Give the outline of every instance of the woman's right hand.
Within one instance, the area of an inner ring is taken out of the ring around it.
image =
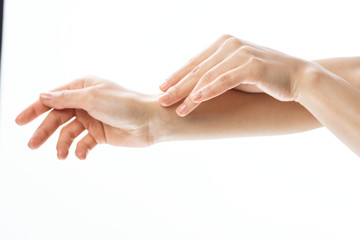
[[[50,92],[41,94],[40,99],[31,105],[16,117],[16,123],[20,125],[26,124],[47,111],[52,109],[45,119],[35,132],[27,145],[33,149],[40,147],[55,131],[59,127],[73,118],[73,120],[62,129],[60,133],[57,145],[57,153],[59,159],[66,159],[69,149],[74,139],[78,136],[85,130],[89,132],[77,144],[75,154],[80,159],[85,159],[89,150],[90,150],[98,144],[105,143],[119,146],[136,147],[141,147],[153,144],[153,138],[149,129],[149,123],[151,114],[150,97],[124,88],[116,84],[98,77],[91,76],[82,78],[74,81],[62,87],[55,89]]]

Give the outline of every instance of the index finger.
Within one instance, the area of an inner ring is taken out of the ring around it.
[[[44,105],[39,101],[41,100],[37,100],[32,104],[25,109],[16,117],[15,122],[19,125],[24,125],[32,121],[39,116],[44,113],[52,109]],[[70,90],[79,89],[84,87],[85,79],[81,78],[54,89],[50,91],[53,92],[64,90]]]
[[[178,82],[185,77],[188,73],[202,62],[213,54],[227,39],[233,37],[230,35],[224,35],[218,39],[209,47],[192,59],[180,69],[173,74],[160,86],[160,90],[166,92],[167,90]]]

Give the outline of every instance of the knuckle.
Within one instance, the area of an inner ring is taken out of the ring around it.
[[[259,58],[255,57],[251,57],[249,60],[249,64],[254,68],[261,72],[264,70],[265,65],[263,61]]]
[[[84,102],[83,100],[82,107],[83,109],[91,112],[92,111],[96,108],[96,104],[95,103],[96,101],[94,96],[89,94],[84,97]]]
[[[191,66],[192,64],[193,66],[194,61],[195,63],[196,57],[192,57],[187,61],[187,65]]]
[[[39,131],[43,133],[43,135],[47,137],[51,136],[52,133],[49,128],[44,126],[45,125],[42,125],[39,127]]]
[[[64,121],[66,118],[65,114],[67,114],[63,111],[54,110],[56,111],[54,111],[53,122],[57,125],[55,126],[59,126],[62,125]]]
[[[93,88],[88,88],[85,94],[83,94],[82,99],[81,106],[82,106],[89,111],[94,109],[96,100],[99,98],[100,94],[99,89],[95,87]]]
[[[59,95],[60,98],[66,98],[69,94],[69,90],[64,90],[60,92]]]
[[[256,67],[260,65],[261,65],[261,60],[259,58],[252,56],[249,58],[249,63],[252,65],[256,66]]]
[[[248,71],[252,76],[254,79],[255,80],[262,79],[266,71],[265,68],[266,67],[263,61],[263,60],[260,59],[255,57],[251,57],[253,58],[250,58],[248,66]]]
[[[71,140],[76,136],[74,136],[75,134],[71,131],[70,130],[67,126],[66,126],[62,128],[60,132],[60,136],[59,140],[61,140],[61,143],[64,143],[68,141],[69,139]]]
[[[210,71],[208,71],[208,72],[204,74],[201,80],[202,83],[208,83],[212,81],[213,77],[213,73]]]
[[[188,60],[187,64],[186,65],[187,67],[185,68],[192,68],[196,67],[198,61],[199,55],[197,55]],[[185,71],[188,69],[181,69],[181,71]]]
[[[191,72],[191,75],[195,77],[197,76],[200,71],[201,66],[199,65],[194,68],[193,69]]]
[[[70,141],[74,140],[76,136],[75,132],[71,131],[69,131],[66,133],[69,138]]]
[[[60,136],[64,136],[68,133],[67,132],[68,127],[66,126],[64,127],[60,130]]]
[[[233,36],[229,34],[224,34],[220,37],[221,38],[219,39],[224,41],[230,38],[233,38]]]
[[[231,38],[226,39],[223,45],[223,47],[232,49],[239,48],[243,45],[242,44],[241,41],[234,37],[229,37]]]
[[[317,68],[305,68],[304,72],[303,73],[306,79],[309,79],[314,80],[319,79],[320,76],[321,78],[321,71]]]
[[[76,145],[76,150],[80,151],[78,150],[85,148],[85,143],[84,145],[83,141],[79,141]]]
[[[213,85],[209,85],[207,88],[208,95],[211,96],[212,96],[216,94],[216,90],[214,86]]]
[[[231,81],[231,77],[230,74],[225,74],[221,75],[218,79],[219,84],[225,86],[226,86],[230,85]]]
[[[88,94],[85,95],[89,96],[94,97],[94,98],[99,97],[101,93],[101,89],[98,87],[91,87],[87,89]]]
[[[169,93],[173,96],[176,97],[180,95],[181,93],[181,92],[180,88],[178,84],[175,85],[169,89]]]
[[[248,57],[252,56],[252,52],[250,47],[247,46],[243,46],[239,48],[238,53],[244,56],[248,56]]]

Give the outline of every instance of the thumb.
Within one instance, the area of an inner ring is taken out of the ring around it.
[[[85,99],[87,95],[86,96],[86,91],[83,89],[78,89],[74,90],[65,90],[53,92],[49,92],[41,93],[40,95],[40,99],[41,103],[49,107],[57,109],[74,108],[78,108],[85,109],[85,104],[87,101]]]

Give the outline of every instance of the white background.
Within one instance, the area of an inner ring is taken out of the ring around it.
[[[193,56],[210,44],[221,35],[226,33],[309,60],[331,57],[358,55],[360,50],[359,11],[355,1],[224,1],[167,1],[63,0],[59,1],[39,0],[7,0],[5,6],[1,101],[0,214],[0,239],[8,240],[17,239],[197,239],[360,239],[360,160],[327,130],[323,128],[303,133],[281,136],[163,143],[142,149],[122,148],[102,145],[95,148],[84,162],[76,159],[72,147],[68,160],[57,161],[55,148],[58,131],[40,149],[33,151],[27,148],[27,142],[45,115],[25,126],[19,127],[14,123],[15,115],[38,98],[38,94],[85,75],[94,74],[116,82],[126,87],[147,93],[159,93],[158,85]]]

